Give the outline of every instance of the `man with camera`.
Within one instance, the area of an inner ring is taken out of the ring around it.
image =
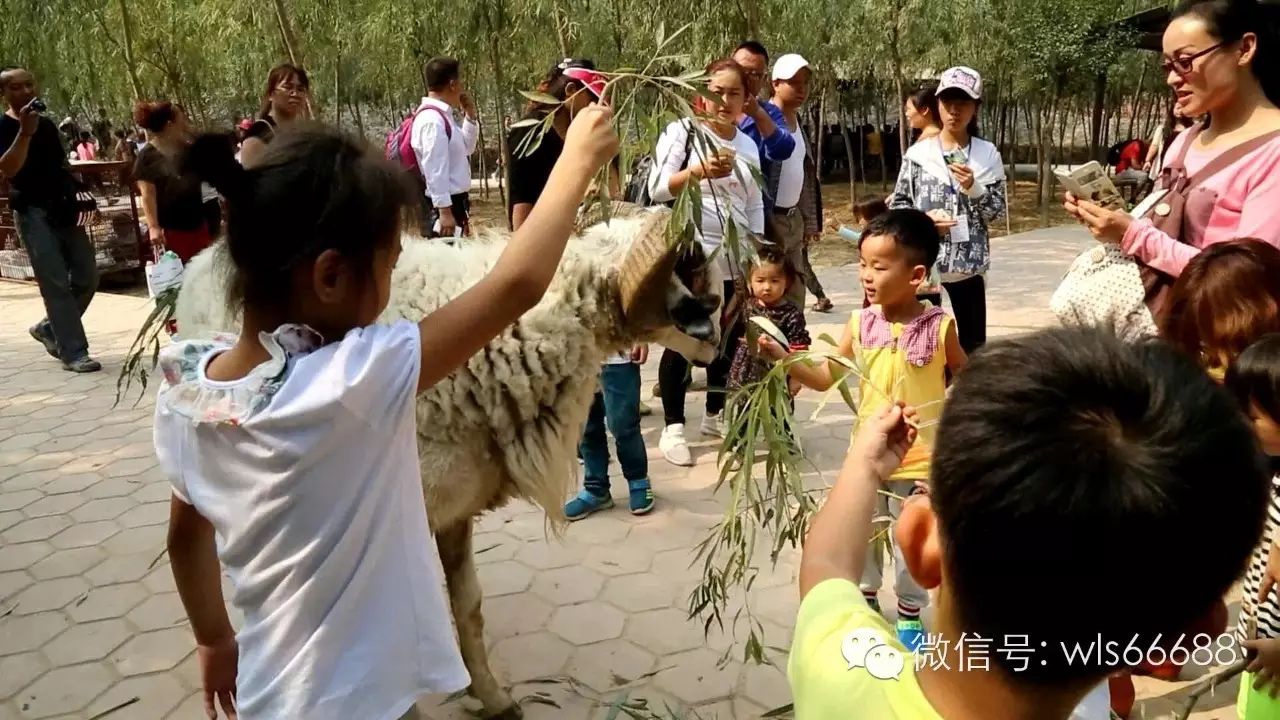
[[[76,182],[70,172],[57,126],[42,114],[47,108],[37,96],[34,75],[19,66],[0,69],[0,88],[7,106],[0,123],[0,172],[10,183],[10,202],[20,239],[28,254],[46,308],[47,318],[31,328],[29,333],[70,371],[78,373],[98,372],[102,366],[88,355],[88,344],[81,318],[95,292],[98,280],[94,249],[84,229],[76,224],[79,211]]]

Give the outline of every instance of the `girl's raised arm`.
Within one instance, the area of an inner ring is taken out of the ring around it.
[[[420,323],[422,359],[417,391],[424,391],[459,367],[541,299],[552,279],[563,253],[587,186],[597,170],[617,152],[618,138],[611,124],[612,113],[607,107],[593,106],[578,113],[565,137],[565,147],[551,174],[546,187],[527,219],[514,234],[492,271],[466,292],[426,317]]]

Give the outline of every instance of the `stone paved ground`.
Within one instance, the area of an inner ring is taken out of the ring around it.
[[[149,308],[147,299],[101,293],[85,317],[91,341],[107,372],[73,377],[44,355],[25,331],[43,313],[35,286],[0,282],[0,540],[0,718],[92,718],[136,697],[139,701],[108,714],[111,720],[201,717],[193,644],[163,551],[169,489],[157,472],[151,444],[151,399],[113,409],[115,380],[122,357]],[[790,701],[784,675],[777,667],[717,664],[731,637],[718,631],[706,638],[683,610],[700,573],[690,567],[692,546],[721,515],[722,503],[714,494],[714,447],[708,441],[696,443],[697,467],[679,470],[662,461],[656,450],[660,419],[652,416],[643,423],[660,510],[641,520],[617,510],[571,525],[563,542],[544,539],[541,518],[527,505],[514,505],[483,518],[476,541],[492,662],[532,718],[601,718],[608,702],[626,693],[662,714],[665,705],[706,718],[750,718]],[[1012,334],[1048,324],[1047,299],[1069,260],[1090,241],[1075,230],[1056,229],[998,241],[989,298],[991,335]],[[796,554],[788,553],[773,571],[765,570],[752,593],[752,604],[765,625],[767,645],[787,647],[796,607]],[[802,431],[806,447],[826,481],[831,480],[847,445],[851,415],[834,404]],[[841,314],[810,317],[816,331],[838,335],[840,318],[861,298],[852,267],[820,272]],[[468,718],[465,702],[426,697],[420,705],[429,718]],[[1147,718],[1165,717],[1172,686],[1143,683]],[[1227,688],[1201,717],[1227,717],[1234,691]],[[701,419],[700,396],[690,399],[691,426]],[[656,360],[646,368],[646,388],[656,372]],[[770,651],[770,659],[783,666],[784,654]]]

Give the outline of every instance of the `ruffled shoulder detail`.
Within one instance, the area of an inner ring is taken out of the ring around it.
[[[161,352],[159,361],[163,382],[158,401],[173,413],[187,418],[195,424],[217,424],[240,425],[267,406],[284,381],[289,359],[312,352],[323,345],[323,338],[315,331],[304,325],[283,325],[272,333],[260,333],[259,339],[271,357],[242,378],[232,382],[213,382],[204,377],[203,368],[211,357],[230,348],[236,340],[235,336],[220,334],[210,339],[189,340],[171,345]]]

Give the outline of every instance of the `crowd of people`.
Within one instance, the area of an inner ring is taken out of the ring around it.
[[[832,310],[806,254],[823,213],[815,160],[798,120],[814,69],[797,53],[774,58],[754,40],[707,65],[696,116],[671,122],[658,137],[646,174],[625,184],[656,205],[696,195],[695,236],[721,301],[724,352],[710,366],[701,434],[723,437],[728,392],[762,381],[784,362],[790,394],[856,382],[860,408],[845,463],[803,546],[798,614],[788,668],[797,718],[1101,718],[1130,711],[1133,672],[1176,678],[1203,638],[1232,637],[1248,664],[1236,709],[1245,720],[1278,717],[1280,680],[1280,481],[1273,479],[1280,429],[1280,12],[1258,0],[1184,0],[1164,34],[1163,67],[1186,127],[1160,155],[1156,198],[1137,216],[1066,195],[1065,209],[1095,236],[1139,265],[1160,338],[1125,344],[1106,328],[1059,328],[987,344],[985,275],[991,268],[990,224],[1006,210],[1003,160],[976,124],[984,87],[979,71],[956,65],[903,100],[915,133],[891,196],[856,206],[862,307],[851,311],[833,359],[813,360],[805,312]],[[168,545],[175,580],[196,637],[207,714],[257,718],[416,717],[415,698],[469,684],[449,623],[423,502],[413,399],[457,369],[544,296],[591,181],[606,166],[610,195],[625,196],[605,76],[586,58],[555,63],[525,117],[547,123],[536,146],[528,122],[510,128],[510,242],[496,265],[473,287],[417,323],[374,324],[387,303],[405,212],[417,213],[419,234],[455,244],[469,235],[470,162],[479,126],[458,61],[439,56],[424,65],[427,95],[377,154],[364,143],[310,122],[307,73],[289,64],[271,70],[258,117],[242,126],[238,143],[216,134],[195,138],[180,104],[140,102],[133,119],[147,135],[133,162],[152,243],[188,258],[223,235],[235,269],[229,287],[244,316],[234,340],[187,339],[162,351],[155,448],[173,493]],[[49,314],[30,334],[72,372],[96,371],[80,319],[97,285],[91,247],[74,218],[78,195],[58,128],[42,112],[31,72],[9,67],[0,72],[7,109],[0,121],[0,169]],[[640,425],[640,370],[649,348],[636,346],[606,359],[580,445],[584,487],[563,509],[572,521],[612,507],[607,432],[614,435],[632,514],[656,507]],[[685,434],[690,362],[665,349],[658,365],[662,458],[677,466],[695,463]],[[876,518],[890,518],[896,611],[881,608],[885,553],[872,536]],[[1162,589],[1161,601],[1127,612],[1111,594],[1118,588]],[[1244,572],[1244,603],[1231,637],[1223,598]],[[234,631],[221,594],[225,567],[245,624]],[[767,318],[783,335],[746,338],[747,318]]]

